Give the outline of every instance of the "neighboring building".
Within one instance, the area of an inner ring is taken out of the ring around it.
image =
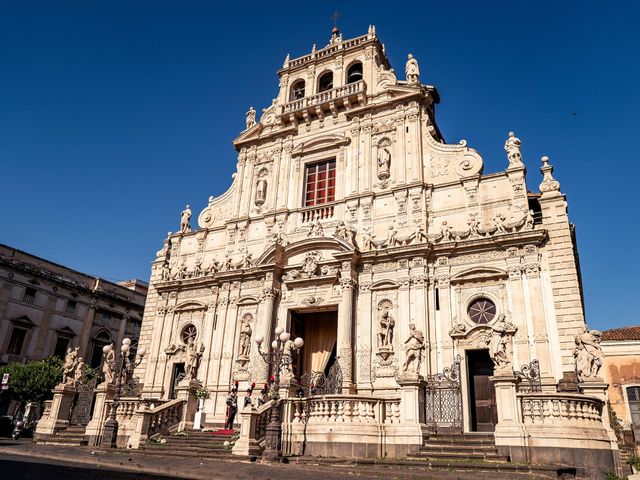
[[[68,347],[79,347],[79,353],[91,367],[98,367],[102,360],[102,347],[112,342],[118,343],[126,336],[136,340],[139,335],[148,284],[137,280],[116,283],[82,273],[5,245],[0,244],[0,362],[4,363],[37,360],[53,355],[63,358]]]
[[[636,441],[640,443],[640,326],[630,326],[603,331],[601,345],[605,356],[602,376],[609,385],[609,397],[611,405],[625,430],[632,430]]]

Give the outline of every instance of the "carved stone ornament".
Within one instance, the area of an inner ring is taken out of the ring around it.
[[[596,330],[591,330],[584,324],[581,332],[575,336],[575,347],[573,351],[575,362],[575,368],[577,376],[579,382],[597,381],[601,381],[598,374],[603,364],[604,357],[600,343],[602,339],[602,335],[600,331]]]
[[[491,327],[491,336],[489,340],[489,353],[496,369],[499,370],[511,369],[513,357],[512,348],[512,339],[518,328],[510,322],[507,322],[504,314],[500,314],[496,322]]]
[[[394,304],[388,299],[383,299],[378,304],[378,312],[377,316],[378,326],[378,341],[379,353],[385,360],[393,351],[393,340],[395,321],[391,313]]]
[[[411,323],[409,326],[410,332],[409,338],[404,342],[405,346],[405,361],[403,365],[402,370],[404,373],[411,372],[419,373],[422,357],[422,353],[425,347],[424,335],[422,331],[416,329],[415,324]]]
[[[317,275],[318,271],[318,264],[322,254],[318,251],[312,251],[306,253],[304,263],[302,269],[303,274],[307,277],[312,277]]]
[[[504,148],[507,154],[508,159],[509,163],[509,167],[518,166],[522,166],[521,145],[521,141],[515,136],[514,132],[509,132],[508,137],[505,143]]]
[[[554,179],[553,174],[553,166],[549,165],[549,157],[545,156],[541,157],[543,165],[540,170],[543,175],[543,182],[539,185],[540,191],[544,194],[548,194],[556,192],[560,190],[560,185],[558,181]]]
[[[378,170],[378,179],[382,181],[389,179],[390,175],[391,158],[390,147],[390,140],[385,137],[378,144],[377,160]]]
[[[180,227],[180,233],[186,233],[191,232],[191,228],[190,221],[192,214],[191,210],[189,205],[186,205],[185,211],[184,209],[181,214]]]
[[[266,177],[268,176],[268,171],[263,167],[258,174],[258,179],[256,183],[255,205],[259,207],[263,205],[266,201],[268,184]]]
[[[417,61],[412,54],[408,54],[407,61],[405,67],[406,80],[408,84],[413,85],[419,84],[419,66]]]
[[[253,318],[253,314],[247,313],[242,316],[240,331],[240,338],[238,360],[241,361],[248,361],[251,349],[251,339],[253,331],[251,325]]]

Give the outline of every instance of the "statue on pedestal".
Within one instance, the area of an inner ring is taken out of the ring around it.
[[[185,378],[185,380],[192,380],[196,379],[197,373],[202,355],[204,350],[204,346],[202,344],[198,347],[193,339],[189,338],[186,348]]]
[[[409,326],[410,330],[410,337],[404,342],[406,346],[406,358],[402,368],[403,372],[412,372],[419,373],[422,354],[422,350],[424,349],[424,336],[422,331],[416,329],[415,324],[411,323]]]
[[[408,54],[406,65],[405,67],[406,79],[409,84],[419,84],[419,68],[417,60],[414,58],[412,54]]]
[[[511,339],[517,328],[511,323],[506,321],[504,314],[500,314],[495,324],[491,326],[492,331],[489,341],[489,353],[496,369],[506,369],[511,368],[512,362],[512,344]]]
[[[63,366],[63,371],[62,384],[67,385],[73,385],[78,356],[79,346],[74,349],[69,347],[66,354],[65,359]]]
[[[251,341],[252,331],[251,322],[252,318],[250,314],[245,314],[242,319],[240,333],[240,343],[239,356],[241,357],[248,358],[250,353],[251,345]]]
[[[384,147],[385,148],[379,148],[378,153],[378,178],[381,180],[387,180],[390,176],[390,172],[391,154],[388,148]]]
[[[505,143],[504,148],[507,153],[508,158],[510,166],[522,165],[521,146],[521,141],[515,136],[514,132],[509,132],[509,136]]]
[[[256,188],[255,205],[260,206],[264,204],[266,200],[267,188],[268,184],[266,178],[261,178],[257,181]]]
[[[180,229],[180,233],[187,233],[191,231],[190,221],[192,214],[189,204],[188,206],[187,204],[185,210],[182,211],[181,216]]]
[[[383,308],[380,312],[378,316],[378,320],[380,329],[378,335],[378,347],[392,348],[393,340],[393,333],[395,325],[395,321],[387,308]]]
[[[595,380],[598,378],[598,374],[603,362],[604,357],[600,343],[602,336],[601,332],[597,330],[591,330],[584,324],[581,333],[575,336],[575,347],[573,353],[575,360],[575,365],[577,377],[580,382]]]
[[[247,111],[246,116],[246,129],[248,129],[254,126],[256,122],[256,110],[251,106],[249,110]]]
[[[111,385],[114,381],[115,361],[115,352],[113,348],[113,342],[108,350],[103,349],[103,363],[102,370],[104,374],[104,382]]]
[[[78,357],[74,371],[74,382],[77,386],[80,382],[81,384],[84,377],[84,373],[85,364],[82,357]]]

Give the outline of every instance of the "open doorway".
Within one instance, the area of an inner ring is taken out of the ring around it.
[[[185,374],[185,363],[174,363],[173,366],[172,378],[170,386],[169,399],[175,399],[177,395],[177,391],[176,390],[179,382],[184,378]]]
[[[490,381],[490,377],[494,375],[494,366],[487,349],[479,350],[467,350],[466,354],[468,378],[469,404],[469,408],[471,421],[471,431],[482,432],[494,432],[497,421],[497,412],[496,405],[495,390]]]
[[[315,311],[291,312],[291,329],[292,337],[303,337],[304,345],[294,364],[294,376],[300,376],[310,372],[326,375],[335,362],[336,357],[337,331],[337,310],[326,311]]]

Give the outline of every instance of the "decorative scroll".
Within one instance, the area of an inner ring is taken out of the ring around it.
[[[539,363],[537,359],[533,359],[530,363],[522,365],[519,371],[515,371],[514,374],[520,379],[520,383],[518,385],[518,391],[526,393],[541,392],[541,383]]]

